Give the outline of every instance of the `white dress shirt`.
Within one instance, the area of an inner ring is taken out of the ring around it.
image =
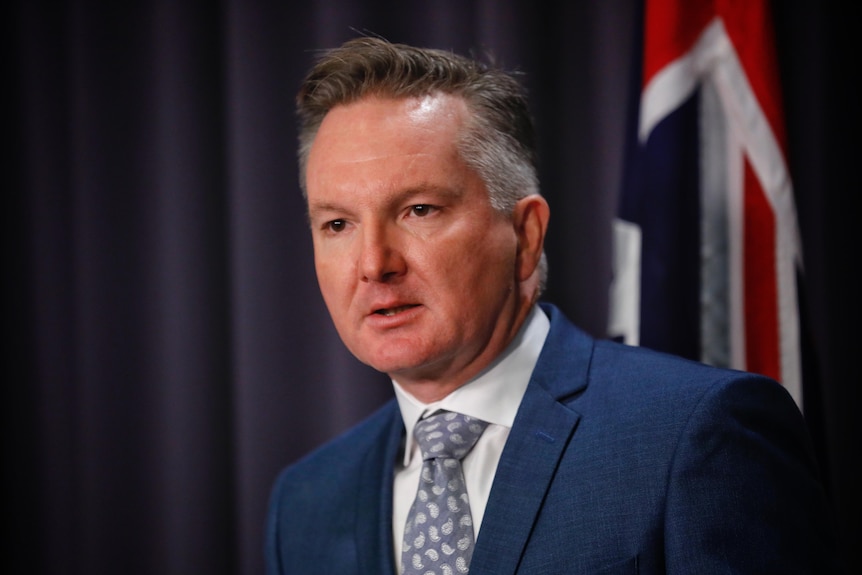
[[[408,513],[416,494],[422,462],[413,434],[416,422],[440,409],[462,413],[490,423],[485,431],[462,463],[474,527],[474,535],[478,535],[498,462],[516,414],[550,327],[549,319],[536,304],[521,329],[506,350],[487,368],[476,377],[441,400],[430,404],[424,404],[405,391],[394,379],[393,385],[406,430],[405,447],[403,461],[396,462],[393,495],[393,533],[395,558],[399,571],[404,529]]]

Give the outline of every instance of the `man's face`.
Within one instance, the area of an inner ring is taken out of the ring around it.
[[[442,396],[480,372],[507,345],[515,333],[518,291],[516,272],[518,241],[511,219],[491,207],[483,180],[461,160],[455,145],[468,113],[464,101],[446,94],[429,97],[393,100],[371,97],[332,109],[325,118],[316,137],[307,163],[307,192],[317,274],[321,291],[342,340],[357,358],[396,379],[416,395]]]

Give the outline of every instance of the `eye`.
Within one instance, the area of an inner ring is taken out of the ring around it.
[[[346,226],[345,220],[337,219],[326,223],[325,227],[328,231],[335,232],[340,232],[344,230]]]
[[[433,212],[435,208],[433,206],[426,204],[418,204],[410,207],[410,214],[419,217],[424,217],[428,215]]]

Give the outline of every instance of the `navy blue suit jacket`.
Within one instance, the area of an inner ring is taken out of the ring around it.
[[[837,573],[827,505],[803,419],[788,393],[774,381],[746,373],[717,369],[643,349],[594,339],[577,329],[553,306],[544,305],[552,325],[499,462],[470,569],[470,575],[640,573]],[[387,575],[396,573],[391,527],[393,472],[405,429],[394,399],[358,426],[284,470],[273,487],[268,518],[266,552],[267,574]]]

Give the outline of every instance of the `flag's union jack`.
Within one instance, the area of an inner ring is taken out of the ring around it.
[[[801,407],[801,379],[796,274],[801,265],[801,252],[792,187],[788,169],[771,17],[767,0],[645,0],[643,56],[637,127],[630,150],[615,230],[615,277],[611,293],[610,332],[628,343],[661,349],[710,363],[766,374],[783,383]]]

